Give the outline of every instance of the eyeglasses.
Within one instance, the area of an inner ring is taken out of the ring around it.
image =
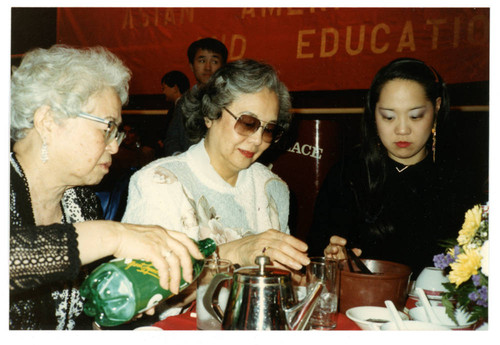
[[[77,116],[90,120],[105,124],[109,127],[104,131],[104,136],[106,145],[111,144],[113,140],[116,140],[118,145],[119,146],[125,137],[127,135],[123,132],[119,131],[118,125],[114,121],[106,120],[101,118],[84,112],[80,112]]]
[[[263,130],[262,138],[264,142],[269,143],[274,143],[278,141],[281,137],[284,131],[282,127],[274,123],[271,123],[259,120],[259,119],[253,116],[243,114],[238,117],[234,115],[231,111],[224,107],[224,108],[236,121],[234,129],[238,134],[245,136],[249,136],[256,132],[262,126]]]

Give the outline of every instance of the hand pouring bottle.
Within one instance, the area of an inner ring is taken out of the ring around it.
[[[85,298],[84,311],[88,316],[94,317],[96,323],[101,326],[110,327],[119,325],[130,320],[136,315],[145,311],[172,296],[172,291],[164,289],[160,286],[158,272],[151,262],[132,259],[114,259],[97,267],[83,283],[80,289],[81,295]],[[205,258],[209,256],[216,250],[216,244],[212,239],[208,238],[197,243],[199,249]],[[191,257],[193,265],[193,282],[199,276],[204,266],[204,260],[197,260]],[[179,292],[191,285],[181,278]]]

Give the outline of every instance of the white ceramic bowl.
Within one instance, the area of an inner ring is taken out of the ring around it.
[[[453,320],[449,318],[446,314],[446,308],[442,306],[431,306],[438,319],[441,325],[453,330],[468,329],[472,328],[475,322],[469,322],[467,321],[470,315],[460,310],[456,311],[455,315],[459,324],[460,325],[456,325]],[[428,322],[424,307],[416,307],[409,311],[410,318],[413,320]]]
[[[443,306],[441,299],[429,299],[429,302],[431,306]],[[423,303],[419,300],[417,300],[415,304],[416,307],[423,307]]]
[[[368,306],[352,307],[346,311],[346,316],[357,324],[361,329],[366,330],[379,330],[384,323],[384,322],[369,321],[370,319],[375,320],[385,320],[388,322],[392,320],[391,315],[388,309],[384,307]],[[408,316],[400,311],[399,314],[403,320],[408,320]]]
[[[414,287],[415,288],[419,287],[423,289],[426,294],[429,298],[440,298],[440,293],[446,290],[442,284],[450,281],[443,270],[433,267],[425,267],[422,271],[417,278]]]
[[[407,331],[434,331],[434,330],[438,331],[442,330],[443,331],[449,331],[450,329],[446,327],[426,322],[417,321],[409,320],[403,320],[403,323]],[[398,330],[396,323],[391,321],[391,322],[383,324],[380,329],[384,331],[393,331]]]
[[[159,327],[153,326],[140,326],[142,327],[135,328],[134,331],[162,331],[163,329]]]

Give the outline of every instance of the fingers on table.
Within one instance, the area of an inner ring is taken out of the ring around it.
[[[297,250],[302,252],[306,252],[308,248],[307,244],[304,242],[290,235],[280,232],[276,230],[271,230],[270,233],[273,238],[271,239],[278,242],[278,244],[287,244]]]
[[[297,269],[301,269],[302,265],[306,265],[310,262],[306,253],[307,249],[307,245],[303,242],[291,236],[275,230],[269,230],[266,234],[266,245],[263,246],[262,253],[269,256],[274,263],[278,262],[290,268]]]
[[[300,270],[303,265],[307,265],[309,263],[309,259],[305,253],[300,252],[293,248],[288,246],[280,246],[279,248],[269,247],[267,248],[266,253],[271,259],[275,263],[280,263],[288,267],[296,270]]]

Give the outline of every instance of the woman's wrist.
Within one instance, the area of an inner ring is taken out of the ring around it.
[[[245,266],[245,264],[241,262],[241,258],[236,252],[234,249],[235,244],[233,243],[237,241],[238,240],[231,242],[218,245],[218,254],[221,259],[225,259],[230,261],[234,264],[239,264],[243,266]]]
[[[120,240],[121,223],[117,222],[101,220],[102,221],[88,221],[74,224],[78,237],[78,249],[80,253],[80,259],[83,265],[84,265],[107,256],[114,255],[117,251]]]

